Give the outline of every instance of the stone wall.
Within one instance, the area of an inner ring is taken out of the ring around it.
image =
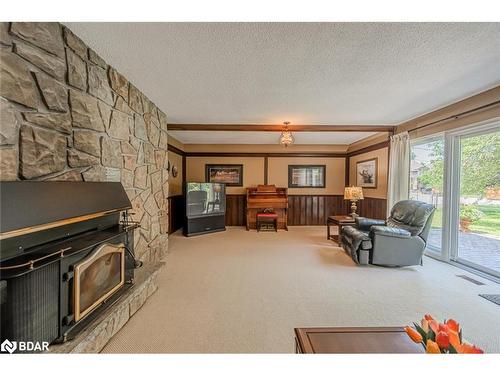
[[[134,219],[142,224],[135,236],[136,253],[140,259],[154,261],[162,257],[167,248],[168,226],[167,204],[168,186],[167,120],[166,115],[122,75],[107,63],[67,28],[57,23],[0,23],[0,180],[121,181],[133,205]]]

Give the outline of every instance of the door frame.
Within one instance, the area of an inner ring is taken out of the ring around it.
[[[443,247],[442,256],[445,261],[458,263],[492,275],[496,277],[500,277],[500,272],[494,270],[466,260],[460,257],[458,252],[460,192],[461,152],[460,142],[462,138],[482,135],[498,131],[500,131],[500,118],[477,123],[467,127],[451,131],[445,132],[445,158],[444,162],[445,170],[445,190],[447,196],[443,203]]]
[[[461,156],[460,141],[462,137],[480,135],[500,131],[500,117],[491,119],[455,129],[436,133],[416,138],[409,142],[416,143],[438,137],[442,135],[444,139],[443,184],[443,203],[442,236],[441,251],[436,251],[431,248],[426,248],[425,253],[428,256],[448,263],[478,271],[485,274],[496,278],[500,278],[500,272],[485,267],[460,258],[458,254],[459,207],[460,197],[460,182]]]
[[[445,167],[443,170],[443,191],[442,195],[443,209],[442,230],[442,234],[441,249],[436,250],[431,246],[427,246],[425,250],[425,254],[433,258],[440,260],[445,260],[443,255],[444,249],[443,237],[444,239],[444,222],[445,198],[446,190],[445,188],[446,184],[445,171]],[[410,140],[410,148],[415,145],[432,141],[434,139],[442,137],[444,145],[446,148],[445,134],[444,132],[439,132],[427,135]],[[444,158],[446,158],[446,150],[445,148]],[[446,162],[444,161],[443,164]]]

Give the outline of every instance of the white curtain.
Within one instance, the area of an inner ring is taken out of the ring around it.
[[[390,153],[389,168],[388,187],[387,212],[388,216],[393,205],[399,201],[408,199],[409,193],[410,154],[410,142],[408,132],[403,132],[390,137]]]

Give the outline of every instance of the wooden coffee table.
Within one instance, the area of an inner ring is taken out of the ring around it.
[[[341,231],[343,226],[355,226],[355,221],[352,216],[342,215],[337,216],[329,216],[327,220],[327,239],[329,240],[331,239],[337,242],[340,247],[341,235]],[[331,226],[333,225],[338,227],[338,235],[331,234]]]
[[[296,353],[336,353],[340,354],[355,353],[424,353],[422,345],[412,342],[402,327],[373,327],[369,328],[353,327],[351,328],[295,328],[295,333]]]

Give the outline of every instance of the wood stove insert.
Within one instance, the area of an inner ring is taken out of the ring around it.
[[[131,204],[121,183],[48,182],[18,181],[14,182],[0,182],[1,215],[0,219],[0,293],[1,315],[1,340],[62,342],[73,337],[104,309],[106,305],[114,302],[133,283],[134,269],[142,264],[133,257],[134,230],[139,225],[129,220],[128,214]]]

